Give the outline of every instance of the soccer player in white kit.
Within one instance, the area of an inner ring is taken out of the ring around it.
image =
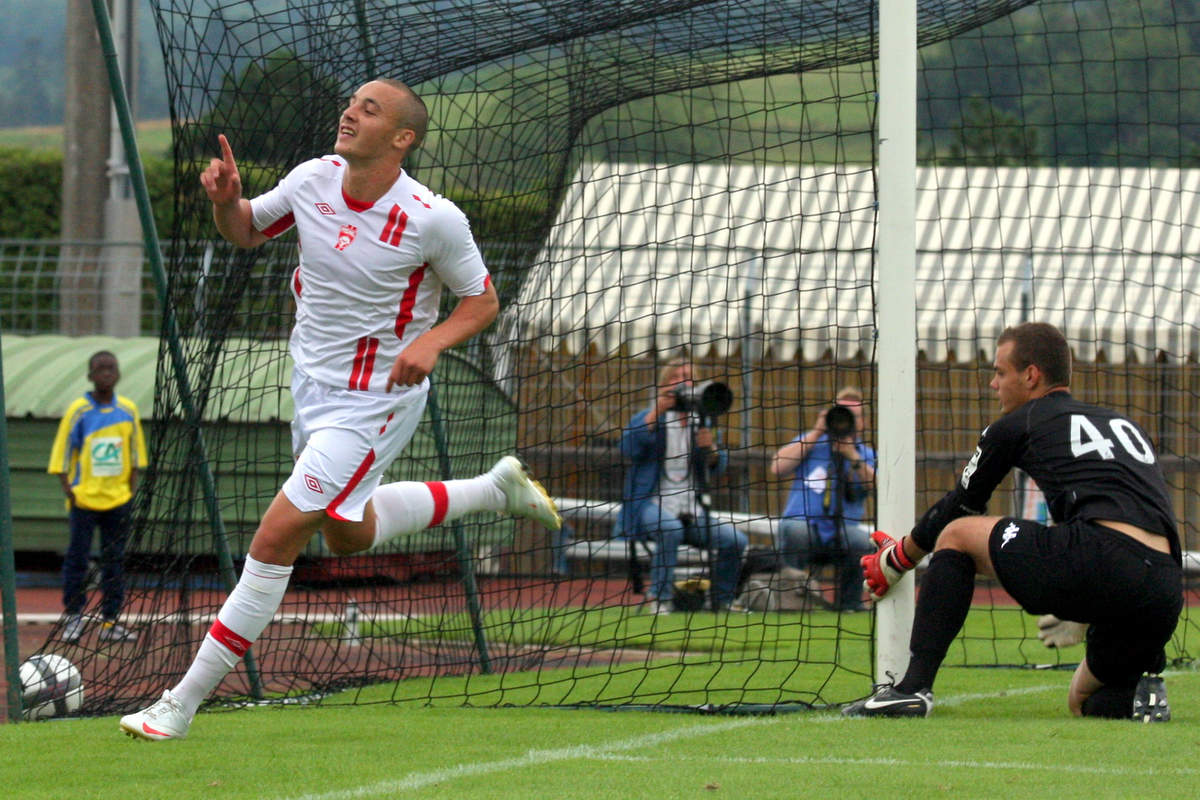
[[[422,142],[429,118],[424,102],[402,82],[382,78],[359,87],[341,116],[333,154],[299,165],[272,190],[252,200],[242,198],[240,177],[229,142],[220,135],[221,159],[213,159],[200,179],[211,200],[217,231],[236,246],[252,248],[296,227],[302,256],[290,282],[298,310],[289,345],[294,364],[293,379],[295,468],[265,513],[252,540],[241,577],[221,609],[184,678],[147,709],[122,717],[119,728],[129,735],[147,740],[184,739],[196,710],[261,633],[281,603],[295,560],[319,528],[332,552],[349,555],[476,511],[499,511],[529,517],[555,530],[562,522],[552,500],[517,458],[505,456],[488,473],[466,480],[380,484],[381,475],[406,446],[422,417],[431,373],[441,352],[476,335],[495,319],[500,303],[462,211],[402,171],[403,159]],[[437,319],[443,285],[459,298],[454,310],[439,323]]]

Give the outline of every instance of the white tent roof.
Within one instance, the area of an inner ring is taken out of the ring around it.
[[[553,229],[516,302],[505,311],[510,334],[576,353],[593,344],[603,353],[660,351],[687,344],[697,355],[726,354],[744,342],[778,359],[818,358],[831,349],[839,359],[873,349],[876,296],[871,269],[875,230],[875,186],[870,168],[595,163],[583,165],[566,195]],[[1080,359],[1090,360],[1101,350],[1110,361],[1152,358],[1159,350],[1176,359],[1200,353],[1200,169],[1014,168],[922,168],[917,175],[917,344],[933,360],[991,351],[997,333],[1022,318],[1023,300],[1030,306],[1029,316],[1062,326]]]

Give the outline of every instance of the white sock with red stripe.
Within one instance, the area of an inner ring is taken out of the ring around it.
[[[414,534],[477,511],[504,511],[506,502],[505,496],[492,478],[485,474],[474,478],[434,482],[397,482],[380,486],[372,496],[371,501],[376,518],[375,537],[372,548],[399,536]]]
[[[262,563],[247,555],[241,577],[221,608],[216,619],[203,641],[192,664],[179,684],[170,691],[191,715],[237,663],[271,620],[281,604],[293,567]]]

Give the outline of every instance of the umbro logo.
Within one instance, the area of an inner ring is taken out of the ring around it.
[[[1002,533],[1002,541],[1001,548],[1002,548],[1019,534],[1019,527],[1011,521],[1006,527]]]
[[[317,478],[308,474],[304,474],[304,480],[305,484],[309,490],[321,494],[323,494],[322,486]]]
[[[324,202],[315,202],[315,207],[322,215],[335,215],[336,213],[335,208]]]

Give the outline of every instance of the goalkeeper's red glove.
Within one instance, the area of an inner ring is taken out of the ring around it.
[[[864,587],[875,601],[882,599],[895,584],[902,578],[904,573],[912,569],[915,565],[904,552],[901,542],[881,531],[875,531],[871,537],[877,547],[877,551],[860,559],[864,575]]]

